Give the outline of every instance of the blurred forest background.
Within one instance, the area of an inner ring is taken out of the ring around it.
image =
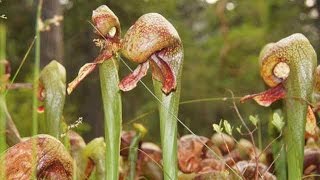
[[[83,64],[93,60],[97,55],[99,50],[92,41],[96,37],[93,33],[93,27],[87,22],[91,20],[92,10],[105,3],[118,17],[121,23],[122,35],[142,14],[150,12],[158,12],[168,19],[176,28],[183,40],[185,56],[182,84],[181,101],[206,98],[220,97],[220,100],[185,104],[180,106],[179,118],[197,134],[209,136],[213,133],[212,123],[218,123],[221,118],[226,119],[235,125],[241,124],[233,109],[231,101],[222,101],[222,97],[231,97],[227,90],[232,90],[237,97],[264,90],[264,84],[259,74],[258,56],[261,49],[268,42],[276,41],[293,33],[300,32],[307,36],[319,55],[320,37],[320,0],[130,0],[44,0],[43,13],[43,18],[50,18],[54,15],[62,15],[64,19],[61,25],[41,34],[41,63],[42,67],[53,59],[59,60],[66,68],[68,83],[74,78]],[[36,0],[3,0],[0,4],[0,15],[5,15],[6,19],[0,19],[7,27],[7,56],[11,63],[12,73],[16,71],[27,49],[34,37]],[[103,116],[98,71],[94,71],[71,95],[67,96],[64,114],[67,122],[72,123],[82,116],[85,122],[75,131],[81,131],[87,140],[99,136],[103,136]],[[156,101],[140,83],[137,88],[129,92],[123,94],[123,111],[124,129],[131,129],[133,121],[143,123],[149,130],[149,138],[159,142],[159,124],[156,110]],[[10,112],[23,136],[31,135],[31,112],[32,94],[31,90],[13,90],[8,95],[8,103]],[[262,122],[263,127],[267,127],[268,117],[268,110],[252,102],[238,105],[245,120],[250,115],[258,115]],[[26,62],[17,78],[17,82],[32,82],[33,51],[28,57]],[[128,69],[121,63],[120,78],[129,73]],[[143,79],[152,90],[151,75]],[[189,133],[179,124],[179,135]],[[262,128],[264,134],[268,128]],[[138,65],[130,63],[132,67]]]

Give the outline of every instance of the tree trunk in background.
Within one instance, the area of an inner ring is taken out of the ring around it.
[[[49,63],[50,61],[54,59],[60,62],[60,63],[63,62],[63,21],[61,21],[59,26],[51,25],[50,26],[50,30],[41,33],[41,62],[40,60],[41,67],[43,67]],[[43,2],[42,15],[42,19],[43,21],[50,18],[54,17],[55,15],[59,15],[63,16],[63,9],[59,1],[60,0],[44,0]]]

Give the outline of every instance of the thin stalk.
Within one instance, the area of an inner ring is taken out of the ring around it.
[[[32,136],[35,136],[38,132],[38,111],[37,113],[38,101],[37,97],[39,82],[40,62],[40,32],[41,14],[42,4],[43,2],[44,1],[40,0],[38,1],[36,17],[35,30],[35,38],[36,36],[35,45],[35,59],[33,71],[34,71],[33,84],[33,95],[32,114]],[[36,138],[34,138],[33,147],[33,166],[33,170],[32,179],[36,179],[36,167],[37,155]]]
[[[178,115],[179,104],[180,94],[180,88],[181,84],[180,81],[180,76],[176,76],[179,78],[177,81],[177,88],[175,92],[171,92],[169,95],[165,95],[161,89],[162,85],[158,80],[153,80],[155,94],[160,101],[158,104],[159,114],[160,120],[160,124],[161,142],[163,154],[163,164],[164,172],[166,172],[166,176],[164,176],[164,180],[173,179],[177,179],[178,170],[177,167],[177,121],[175,117],[179,116]]]
[[[138,153],[139,142],[141,138],[141,133],[139,132],[135,132],[137,133],[132,140],[131,145],[130,143],[129,154],[129,158],[128,156],[130,171],[129,169],[129,173],[128,180],[135,180],[136,172],[136,165],[137,161]]]
[[[25,62],[35,42],[36,38],[35,36],[33,40],[31,43],[28,48],[28,49],[23,58],[19,66],[12,79],[10,83],[8,88],[7,89],[5,93],[5,97],[7,95],[9,91],[9,87],[11,87],[15,81],[16,78]]]
[[[119,176],[119,169],[120,147],[120,137],[122,117],[121,94],[118,85],[119,84],[118,69],[119,68],[118,61],[114,56],[112,58],[102,63],[99,67],[100,80],[102,97],[103,101],[104,117],[105,135],[106,147],[106,159],[105,163],[106,177],[107,180],[117,180]]]
[[[5,83],[6,83],[3,77],[4,77],[5,71],[5,65],[0,63],[0,88],[0,133],[0,153],[4,152],[6,148],[6,141],[5,143],[6,138],[5,129],[6,125],[6,121],[5,104]],[[6,56],[5,52],[6,48],[6,30],[4,25],[2,24],[0,24],[0,61],[5,60]],[[0,168],[0,179],[4,179],[5,175],[4,168],[2,168],[4,164],[2,161]]]
[[[36,35],[35,44],[35,59],[33,71],[34,71],[33,84],[33,92],[32,117],[32,135],[36,135],[38,132],[38,115],[37,111],[38,105],[38,101],[37,97],[39,82],[40,62],[40,32],[39,25],[41,21],[40,17],[41,19],[42,0],[39,0],[37,8],[36,20],[35,31],[35,37]]]
[[[264,148],[262,146],[262,123],[260,119],[258,122],[258,148],[260,149]]]

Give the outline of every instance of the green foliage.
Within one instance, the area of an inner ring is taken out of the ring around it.
[[[236,127],[236,129],[239,134],[243,134],[242,130],[242,126],[238,126],[240,127]]]
[[[218,133],[222,133],[223,131],[223,127],[221,127],[221,122],[222,122],[221,120],[219,124],[213,124],[213,130]]]
[[[220,120],[219,124],[213,124],[212,127],[213,125],[213,130],[218,133],[223,133],[224,131],[231,136],[232,136],[232,132],[233,128],[227,120]],[[239,131],[240,131],[239,127],[235,128]]]
[[[226,133],[232,136],[232,129],[233,129],[230,124],[227,120],[226,120],[223,121],[225,132],[226,130]]]
[[[279,132],[282,132],[282,129],[285,124],[285,123],[284,121],[282,116],[281,118],[279,114],[275,112],[274,114],[273,112],[272,124],[276,127]]]
[[[257,124],[258,124],[260,120],[259,120],[258,116],[254,116],[250,115],[249,118],[250,122],[255,126],[257,126]]]

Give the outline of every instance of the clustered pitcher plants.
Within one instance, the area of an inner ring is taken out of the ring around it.
[[[4,131],[7,136],[0,136],[0,148],[5,142],[9,147],[1,156],[1,167],[0,176],[9,179],[88,179],[93,176],[97,179],[117,180],[125,178],[130,180],[137,179],[137,170],[148,164],[148,158],[154,157],[154,165],[162,164],[164,174],[151,176],[160,179],[178,179],[179,171],[183,174],[213,171],[224,171],[230,169],[230,173],[240,174],[235,176],[228,176],[228,174],[215,174],[215,178],[235,178],[251,179],[253,172],[256,179],[259,173],[261,178],[274,179],[276,177],[267,171],[270,169],[261,164],[245,163],[239,161],[252,156],[248,150],[254,149],[251,144],[244,140],[240,141],[238,146],[233,139],[227,135],[215,136],[210,140],[204,137],[193,136],[185,136],[180,139],[178,147],[177,134],[177,127],[183,59],[183,46],[178,33],[171,23],[161,15],[157,13],[144,14],[121,36],[120,20],[107,6],[103,5],[92,12],[92,23],[95,34],[99,37],[93,41],[101,48],[99,54],[93,61],[82,66],[76,78],[66,86],[66,70],[60,63],[54,60],[50,63],[40,72],[35,71],[34,90],[34,95],[38,112],[44,112],[44,121],[34,121],[34,132],[38,132],[38,125],[40,134],[35,133],[32,137],[22,139],[7,110],[4,93],[8,83],[9,73],[5,71],[8,67],[4,54],[0,53],[0,90],[1,94],[0,129]],[[283,99],[286,123],[284,137],[287,161],[284,167],[288,167],[288,179],[302,179],[305,138],[309,137],[318,138],[318,132],[315,116],[310,103],[317,101],[318,88],[320,80],[316,75],[316,53],[305,36],[301,34],[294,34],[275,43],[268,44],[262,51],[260,57],[261,74],[265,83],[272,88],[264,92],[243,97],[241,101],[252,99],[256,100],[260,105],[268,106],[279,99]],[[81,136],[71,130],[63,120],[63,111],[66,93],[70,95],[84,78],[97,68],[99,69],[100,85],[103,103],[105,138],[97,138],[86,144]],[[131,90],[141,81],[142,85],[147,86],[140,80],[146,75],[150,65],[153,81],[154,93],[150,91],[151,95],[157,100],[159,113],[162,151],[156,146],[143,144],[141,140],[147,131],[141,124],[135,124],[136,132],[133,134],[122,131],[122,113],[121,94]],[[119,67],[122,60],[121,56],[130,61],[137,63],[137,67],[120,81],[119,75]],[[123,174],[121,155],[126,157],[129,165],[128,172]],[[39,66],[39,39],[36,39],[36,61],[35,66]],[[40,0],[38,8],[37,29],[36,33],[39,37],[39,28],[41,4]],[[148,150],[146,154],[139,153],[139,149]],[[1,43],[1,49],[5,49]]]

